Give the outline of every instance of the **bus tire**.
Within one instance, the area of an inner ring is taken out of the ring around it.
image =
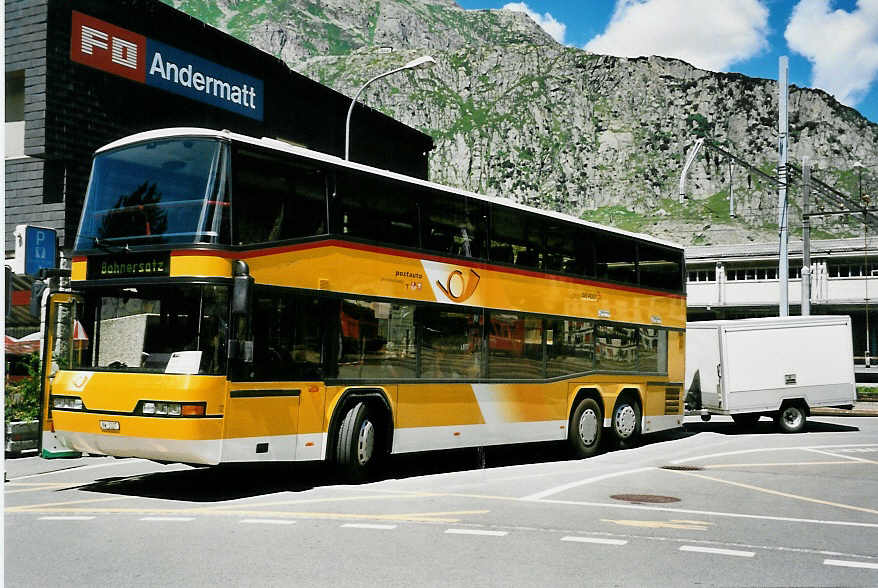
[[[621,448],[627,448],[635,446],[639,437],[641,430],[641,409],[639,403],[629,395],[624,395],[618,400],[613,410],[612,425],[612,429],[618,445]]]
[[[789,404],[782,407],[776,418],[777,425],[781,432],[786,433],[798,433],[804,430],[806,421],[806,413],[800,404]]]
[[[336,446],[336,464],[342,477],[349,482],[361,482],[367,479],[373,472],[381,452],[379,424],[373,416],[373,412],[365,402],[357,402],[346,413],[339,428]]]
[[[603,425],[603,419],[602,412],[598,404],[594,399],[586,397],[580,400],[572,414],[568,436],[568,440],[576,457],[585,458],[595,455],[598,451],[602,435]]]

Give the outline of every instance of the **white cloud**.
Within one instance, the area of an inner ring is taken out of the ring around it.
[[[542,15],[534,11],[524,2],[506,3],[501,9],[517,12],[521,12],[525,13],[533,19],[542,29],[559,43],[564,44],[564,40],[566,32],[566,24],[558,21],[548,12]]]
[[[851,12],[832,10],[833,1],[825,0],[801,0],[795,7],[785,32],[785,37],[790,49],[806,57],[812,64],[812,85],[824,89],[832,94],[841,102],[853,106],[863,98],[878,76],[878,0],[858,0],[856,8]]]
[[[682,59],[700,68],[723,72],[733,63],[747,59],[767,49],[768,20],[769,12],[762,0],[727,0],[707,2],[703,0],[617,0],[613,16],[606,30],[587,43],[584,48],[595,53],[629,57],[657,55]]]

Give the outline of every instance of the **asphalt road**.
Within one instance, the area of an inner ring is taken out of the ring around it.
[[[194,469],[184,466],[97,457],[50,462],[31,457],[7,460],[5,492],[5,580],[7,586],[85,585],[140,586],[363,586],[574,586],[878,586],[878,418],[814,417],[800,435],[779,435],[767,419],[748,431],[737,430],[729,419],[689,420],[684,430],[650,436],[639,448],[608,452],[587,460],[568,460],[561,446],[543,445],[446,452],[394,457],[383,480],[355,486],[338,484],[327,469],[317,466]]]

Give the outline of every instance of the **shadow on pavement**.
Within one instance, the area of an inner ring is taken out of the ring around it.
[[[343,484],[330,464],[320,463],[292,463],[288,464],[235,464],[152,473],[122,478],[105,478],[75,489],[91,492],[193,502],[219,502],[284,492],[299,493],[315,488]],[[566,443],[553,442],[489,447],[480,450],[473,448],[406,454],[390,456],[377,480],[401,479],[465,471],[563,461],[571,459]],[[688,422],[683,428],[645,435],[639,446],[644,446],[686,438],[704,432],[720,433],[725,435],[756,434],[782,435],[771,420],[764,419],[751,427],[742,427],[726,421]],[[826,432],[857,432],[860,428],[808,419],[804,434]],[[604,441],[604,451],[616,450],[608,434]]]
[[[120,478],[105,478],[74,489],[58,490],[65,493],[73,490],[191,502],[220,502],[284,492],[303,492],[314,488],[343,484],[330,464],[318,463],[292,463],[288,464],[235,464],[152,473]],[[371,481],[409,478],[457,472],[572,460],[565,442],[550,442],[490,447],[482,449],[471,448],[406,454],[390,456],[379,476]],[[678,429],[643,436],[641,446],[693,436],[696,432]],[[604,444],[604,451],[615,450],[608,434]]]
[[[728,435],[755,434],[763,434],[786,435],[779,431],[773,420],[763,419],[751,426],[743,426],[727,421],[690,422],[684,423],[684,430],[694,433],[710,432]],[[804,431],[800,434],[834,432],[854,432],[861,431],[858,427],[818,421],[807,419]]]

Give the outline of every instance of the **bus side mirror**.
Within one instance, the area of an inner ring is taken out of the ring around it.
[[[253,279],[249,274],[249,267],[246,262],[239,260],[235,260],[233,268],[233,282],[231,306],[231,311],[233,316],[244,316],[248,314],[250,306],[250,301],[252,289]]]

